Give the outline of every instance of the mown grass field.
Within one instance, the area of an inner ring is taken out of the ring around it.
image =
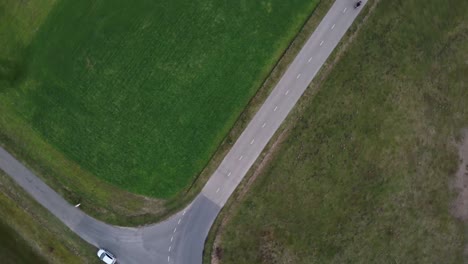
[[[95,255],[95,248],[79,238],[58,220],[30,197],[6,175],[0,170],[0,253],[1,263],[12,264],[47,263],[99,263],[99,259]]]
[[[439,1],[408,0],[402,1],[388,1],[382,0],[321,86],[316,96],[306,96],[296,111],[302,111],[287,139],[279,148],[275,157],[253,185],[243,202],[233,208],[216,253],[221,259],[221,263],[463,263],[466,225],[451,215],[450,210],[455,197],[449,186],[458,165],[457,147],[453,144],[462,127],[468,127],[468,74],[468,22],[466,18],[468,2],[461,0]]]
[[[80,167],[107,182],[131,192],[159,198],[170,198],[191,183],[204,167],[241,112],[314,8],[316,1],[295,0],[286,2],[278,0],[229,2],[209,1],[125,1],[119,0],[89,1],[46,1],[48,6],[53,6],[41,25],[33,24],[34,30],[25,25],[24,30],[34,36],[26,45],[15,45],[15,34],[7,32],[4,40],[11,50],[2,54],[0,92],[2,118],[24,123],[23,130],[27,128]],[[0,128],[7,142],[14,141],[17,136],[10,122],[5,121]],[[43,155],[48,155],[46,151],[35,150]],[[22,8],[12,1],[14,8]]]

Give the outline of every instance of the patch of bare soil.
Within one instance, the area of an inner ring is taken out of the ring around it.
[[[457,144],[458,148],[459,159],[460,159],[459,167],[455,175],[455,178],[452,183],[451,187],[455,190],[458,195],[452,205],[451,211],[454,216],[459,219],[465,223],[468,223],[468,129],[464,129],[462,135],[463,133],[463,139]],[[465,263],[468,263],[468,244],[465,244],[464,253]]]
[[[452,209],[452,214],[459,219],[465,222],[468,221],[468,129],[463,130],[463,137],[462,141],[458,144],[458,148],[460,161],[459,167],[456,173],[455,178],[453,182],[453,187],[458,194],[457,198],[454,202]]]
[[[460,164],[458,168],[457,172],[451,186],[456,192],[458,194],[452,206],[452,213],[455,217],[459,219],[465,223],[468,223],[468,129],[463,130],[463,139],[458,145],[458,154],[460,158]],[[468,244],[465,244],[465,248],[464,253],[465,257],[465,261],[468,261]]]

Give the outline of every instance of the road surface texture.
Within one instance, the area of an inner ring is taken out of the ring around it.
[[[106,224],[87,215],[66,201],[2,148],[0,148],[0,167],[41,204],[84,240],[100,248],[104,248],[115,254],[120,263],[163,263],[198,264],[202,263],[204,243],[211,226],[219,212],[286,117],[357,16],[362,8],[354,9],[352,0],[337,0],[287,70],[277,85],[207,183],[201,192],[190,205],[164,222],[138,228],[119,227]],[[363,0],[362,7],[367,2]]]

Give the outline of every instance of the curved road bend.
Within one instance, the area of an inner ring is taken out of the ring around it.
[[[354,9],[352,0],[336,0],[336,1],[285,73],[277,85],[207,183],[201,192],[187,208],[163,222],[139,228],[128,228],[109,225],[90,217],[67,202],[2,148],[0,148],[0,167],[41,204],[83,239],[97,247],[105,248],[114,253],[121,263],[140,263],[201,264],[205,239],[211,226],[219,212],[280,125],[284,120],[359,13],[362,8]],[[364,0],[363,5],[368,1]]]

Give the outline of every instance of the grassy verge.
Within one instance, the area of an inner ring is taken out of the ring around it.
[[[293,16],[286,16],[290,21],[282,23],[292,25],[283,38],[275,44],[275,51],[268,56],[269,66],[264,68],[263,72],[249,89],[254,92],[262,81],[263,86],[250,101],[247,108],[241,113],[231,131],[219,146],[211,161],[193,182],[169,200],[151,199],[136,195],[115,187],[107,182],[96,178],[92,170],[75,162],[56,145],[50,143],[47,137],[42,136],[38,129],[30,126],[30,122],[21,117],[25,114],[15,108],[26,107],[28,111],[37,107],[30,108],[21,103],[17,104],[13,107],[7,103],[0,105],[0,144],[6,148],[31,168],[59,193],[72,203],[81,202],[84,211],[107,222],[122,225],[135,225],[157,221],[182,206],[196,194],[230,147],[230,145],[238,136],[247,122],[267,95],[272,85],[292,59],[300,44],[305,39],[303,34],[295,40],[286,53],[282,54],[284,48],[294,36],[303,21],[317,2],[307,2],[308,9],[302,10],[301,15]],[[11,88],[1,100],[7,102],[11,102],[7,97],[11,95],[15,97],[21,95],[24,91],[29,92],[29,85],[35,86],[36,84],[23,80],[23,90],[19,91]],[[271,73],[267,72],[271,66],[279,57],[283,58]],[[81,144],[82,140],[74,140],[70,144],[76,146]],[[141,185],[141,179],[132,178],[130,182],[137,182]],[[41,116],[40,120],[41,124],[46,113],[35,116]],[[38,96],[26,96],[33,101]],[[238,68],[239,62],[232,61]],[[188,173],[179,173],[179,176],[183,174],[187,177]],[[173,180],[167,173],[167,179]],[[32,57],[33,62],[39,60]],[[132,156],[125,152],[126,157]],[[242,72],[249,72],[245,68]],[[64,122],[69,121],[67,117]],[[168,153],[159,149],[158,151]],[[56,95],[48,92],[47,94]]]
[[[0,231],[2,235],[0,241],[0,255],[3,263],[99,263],[97,257],[95,259],[95,248],[89,245],[74,234],[56,218],[38,204],[31,198],[4,173],[0,170]]]
[[[260,175],[242,204],[233,207],[229,222],[216,252],[222,263],[376,263],[462,263],[464,243],[464,225],[452,216],[449,209],[454,197],[449,188],[449,182],[453,177],[457,164],[456,148],[452,143],[462,127],[468,126],[468,91],[466,87],[468,26],[464,15],[467,5],[465,1],[455,0],[446,2],[410,0],[406,1],[381,1],[354,40],[323,82],[317,94],[313,85],[295,110],[293,128],[269,164]]]

